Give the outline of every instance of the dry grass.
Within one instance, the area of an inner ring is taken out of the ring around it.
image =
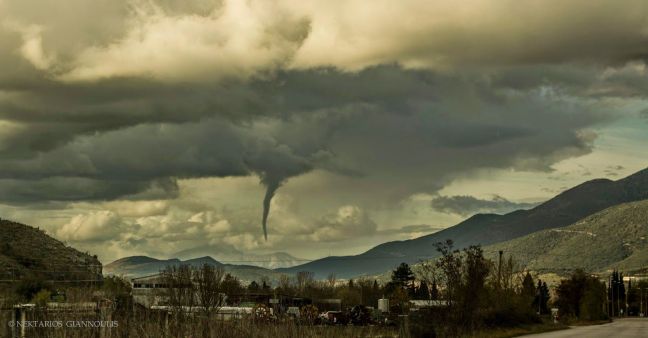
[[[543,324],[531,325],[527,326],[512,328],[502,328],[487,330],[479,332],[471,337],[478,338],[503,338],[516,337],[524,335],[568,329],[569,326],[562,324],[545,323]]]
[[[295,338],[299,337],[312,338],[361,337],[398,337],[398,329],[389,327],[369,326],[324,326],[302,325],[291,321],[267,323],[255,322],[250,319],[244,319],[228,321],[210,320],[203,318],[176,318],[168,321],[152,316],[148,318],[141,316],[120,319],[116,318],[103,318],[107,320],[114,320],[118,321],[118,327],[109,329],[87,328],[71,328],[67,327],[57,328],[31,328],[27,330],[27,337],[49,338],[111,338],[131,337],[152,338],[270,338],[276,337]],[[41,314],[33,313],[28,320],[52,321],[59,320],[65,322],[71,320],[96,320],[90,316],[81,316],[73,314]]]

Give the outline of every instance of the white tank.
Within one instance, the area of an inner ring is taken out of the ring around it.
[[[383,298],[378,300],[378,309],[382,312],[389,312],[389,299],[388,299]]]

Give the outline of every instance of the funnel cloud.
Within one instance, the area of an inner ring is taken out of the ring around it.
[[[280,187],[280,183],[276,181],[271,182],[266,182],[266,191],[265,196],[263,200],[263,205],[262,226],[265,240],[267,240],[267,219],[269,214],[271,201],[276,191]]]
[[[641,0],[602,0],[590,7],[587,1],[536,1],[525,7],[514,1],[469,0],[457,5],[442,1],[376,0],[371,6],[352,0],[339,4],[328,1],[243,1],[229,0],[151,1],[129,0],[61,1],[0,0],[0,216],[31,224],[39,224],[72,241],[94,243],[118,256],[165,250],[181,251],[194,246],[230,246],[242,251],[304,248],[297,256],[320,254],[334,241],[340,249],[351,250],[406,236],[399,230],[408,225],[450,226],[472,212],[515,208],[548,198],[547,192],[578,184],[581,165],[594,175],[605,174],[605,165],[620,163],[619,176],[645,167],[646,122],[648,115],[648,6]],[[621,139],[634,151],[610,152]],[[403,25],[393,18],[407,18],[416,25]],[[428,231],[411,228],[408,237]]]

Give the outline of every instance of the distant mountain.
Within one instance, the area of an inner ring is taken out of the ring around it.
[[[102,267],[96,256],[81,252],[47,235],[43,230],[8,220],[0,219],[0,279],[18,279],[32,274],[46,279],[65,280],[95,280],[101,277]]]
[[[523,237],[486,247],[484,250],[493,258],[500,249],[506,254],[512,254],[518,263],[530,270],[541,272],[554,272],[573,271],[576,267],[591,272],[601,272],[617,268],[623,271],[644,270],[648,268],[648,199],[644,201],[622,204],[604,210],[579,221],[567,227],[540,231]]]
[[[401,262],[413,263],[425,258],[431,258],[437,255],[433,244],[450,239],[454,240],[456,248],[461,248],[474,244],[488,245],[520,237],[540,230],[564,227],[592,214],[618,204],[648,199],[648,168],[618,181],[599,179],[586,182],[562,193],[548,201],[529,210],[519,210],[504,215],[492,214],[477,214],[454,226],[432,234],[410,240],[388,242],[377,246],[364,253],[353,256],[328,257],[286,269],[277,269],[278,272],[293,273],[300,271],[313,271],[317,278],[323,278],[332,273],[341,278],[347,278],[363,275],[375,275],[391,269]]]
[[[278,252],[266,254],[254,254],[244,253],[232,247],[225,247],[221,245],[217,247],[211,246],[203,246],[189,249],[178,252],[172,255],[180,259],[186,259],[191,257],[206,256],[215,257],[218,261],[234,264],[245,264],[263,267],[270,269],[290,267],[303,263],[304,259],[297,258],[287,253],[282,252]]]
[[[258,282],[267,277],[271,282],[275,282],[281,274],[275,271],[257,266],[245,265],[224,264],[208,256],[183,260],[177,258],[162,260],[153,258],[146,256],[132,256],[119,259],[106,265],[103,272],[107,275],[115,275],[124,276],[130,278],[156,274],[168,266],[190,265],[195,267],[199,267],[205,264],[223,267],[226,272],[229,273],[245,282],[249,282],[254,280]]]

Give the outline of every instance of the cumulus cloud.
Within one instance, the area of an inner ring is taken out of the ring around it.
[[[436,196],[431,202],[432,208],[445,213],[452,213],[464,216],[468,216],[477,213],[506,213],[520,209],[528,209],[533,207],[538,204],[532,203],[526,203],[512,202],[501,196],[495,195],[488,199],[482,199],[472,196],[463,195],[459,196]]]
[[[461,3],[410,1],[347,2],[333,5],[329,0],[315,2],[114,0],[56,2],[3,0],[0,7],[0,202],[15,205],[42,203],[103,203],[103,208],[134,219],[152,235],[181,239],[206,233],[227,234],[246,248],[259,244],[243,232],[268,222],[275,223],[279,242],[287,229],[327,241],[347,234],[371,232],[373,228],[365,210],[393,204],[418,192],[434,194],[457,177],[485,168],[550,172],[556,162],[589,153],[598,135],[589,129],[617,118],[632,105],[626,98],[644,98],[648,84],[644,61],[647,49],[646,3],[639,1],[601,1],[594,5],[580,1],[560,2],[532,1],[521,7],[518,2],[475,0]],[[207,222],[191,220],[200,210],[172,210],[163,201],[181,198],[180,181],[200,178],[256,176],[266,190],[259,193],[255,217],[217,217]],[[277,208],[276,217],[269,211],[279,187],[293,178],[317,169],[342,177],[328,188],[345,200],[337,205],[356,205],[360,210],[345,209],[351,216],[336,215],[314,222],[328,231],[312,234],[309,223]],[[474,204],[483,208],[505,208],[506,202],[495,199]],[[127,243],[144,241],[142,234],[132,234]],[[127,204],[105,204],[117,200]]]
[[[9,22],[5,22],[5,26],[20,33],[23,41],[19,49],[21,55],[35,67],[40,70],[47,70],[55,63],[55,57],[46,53],[43,48],[42,33],[43,27],[36,25],[32,25],[25,27],[15,23]]]
[[[375,233],[377,227],[375,223],[365,211],[356,206],[348,205],[339,208],[337,212],[325,215],[316,224],[316,230],[309,236],[312,240],[319,241],[335,241],[342,240],[359,236],[369,236]]]
[[[56,28],[44,40],[53,53],[69,53],[55,72],[68,80],[95,80],[108,77],[147,76],[169,80],[180,80],[252,76],[285,67],[302,69],[326,66],[355,71],[375,64],[396,63],[413,68],[452,69],[473,66],[492,66],[573,62],[585,60],[608,63],[621,63],[646,56],[647,24],[645,19],[646,5],[641,0],[599,1],[594,7],[588,1],[533,1],[521,6],[515,1],[470,0],[459,3],[413,0],[395,2],[386,0],[374,1],[370,7],[358,0],[337,4],[326,1],[297,2],[288,0],[269,3],[265,1],[187,1],[185,6],[167,1],[124,0],[120,1],[99,1],[91,6],[78,0],[66,5],[67,14],[54,3],[36,6],[28,1],[5,1],[5,17],[31,24]],[[103,14],[98,20],[90,20],[91,14],[93,9]],[[62,40],[67,33],[76,44]],[[50,19],[45,13],[61,13]],[[71,27],[87,28],[75,31]]]
[[[60,238],[71,241],[101,241],[113,238],[121,232],[125,226],[121,218],[116,213],[108,211],[99,211],[75,216],[69,222],[61,227],[56,234]]]
[[[123,217],[141,217],[161,215],[166,213],[168,211],[170,203],[165,200],[156,200],[130,201],[118,200],[105,203],[101,206],[118,214]]]
[[[309,23],[305,18],[297,17],[275,4],[261,1],[227,1],[200,15],[192,13],[183,15],[173,11],[169,12],[153,2],[135,2],[134,16],[129,20],[127,33],[123,38],[106,46],[90,47],[82,51],[77,57],[70,71],[60,76],[65,81],[93,80],[112,77],[135,76],[149,76],[164,80],[194,79],[212,81],[220,78],[237,77],[246,78],[260,73],[271,72],[289,61],[308,33]]]
[[[554,63],[588,60],[600,62],[621,62],[646,55],[647,26],[644,14],[648,9],[643,1],[624,1],[622,6],[616,1],[600,1],[593,7],[589,1],[532,1],[520,6],[519,2],[509,0],[496,2],[481,0],[456,2],[411,0],[413,1],[374,1],[370,7],[362,1],[347,1],[343,5],[326,2],[310,2],[296,7],[311,15],[312,31],[295,60],[295,66],[302,67],[332,65],[352,70],[378,63],[397,62],[409,67],[446,68],[461,68],[467,66],[491,66]]]

